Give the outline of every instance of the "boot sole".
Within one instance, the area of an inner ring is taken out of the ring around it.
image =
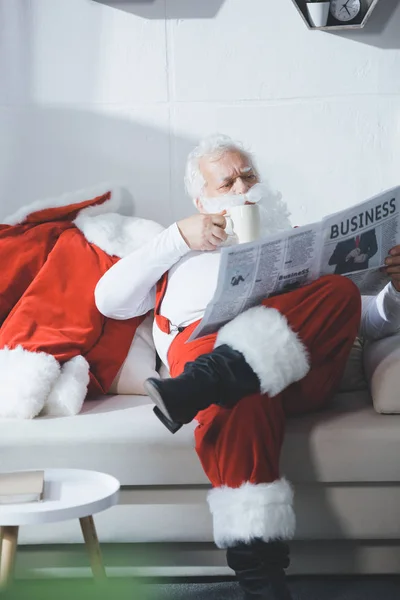
[[[165,417],[165,416],[157,406],[154,406],[153,411],[156,416],[167,429],[173,434],[174,434],[182,428],[182,424],[172,421],[171,421]]]
[[[168,428],[170,432],[174,433],[179,430],[182,426],[182,424],[177,422],[172,419],[160,394],[157,389],[152,383],[151,381],[144,381],[144,388],[147,394],[155,404],[154,412],[161,422]]]

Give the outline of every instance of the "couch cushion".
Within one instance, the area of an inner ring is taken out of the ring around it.
[[[208,484],[192,447],[194,424],[185,427],[172,436],[153,415],[149,398],[134,396],[107,396],[102,399],[86,402],[80,415],[60,418],[44,417],[29,421],[12,421],[0,420],[0,457],[2,470],[27,468],[64,467],[95,469],[113,474],[125,485],[145,485]],[[400,481],[400,463],[398,456],[400,445],[400,416],[383,416],[376,413],[366,392],[355,392],[338,395],[329,410],[289,420],[282,458],[282,472],[294,482],[365,482]]]
[[[379,413],[386,414],[400,414],[399,378],[400,356],[400,334],[396,334],[376,341],[367,343],[365,348],[364,357],[365,370],[369,381],[371,393],[375,410]]]

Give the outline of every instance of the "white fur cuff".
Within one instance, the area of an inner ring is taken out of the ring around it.
[[[43,410],[41,414],[52,416],[70,416],[78,414],[81,410],[87,393],[87,389],[89,382],[89,365],[84,357],[79,355],[66,362],[61,368],[61,372],[50,393],[45,401]]]
[[[19,346],[14,349],[4,348],[0,350],[0,418],[32,419],[39,414],[51,389],[59,377],[60,367],[56,359],[52,356],[43,352],[30,352]]]
[[[279,539],[289,540],[294,536],[295,528],[295,516],[293,508],[293,491],[287,480],[283,478],[272,483],[257,484],[245,483],[238,488],[230,488],[226,486],[215,488],[209,492],[208,499],[210,510],[213,516],[214,539],[216,544],[219,548],[226,548],[234,546],[241,542],[248,543],[255,539],[261,539],[266,542]]]
[[[64,364],[61,368],[57,360],[51,355],[44,352],[31,352],[19,346],[14,349],[4,348],[0,350],[0,418],[32,419],[40,414],[55,416],[69,416],[79,413],[86,395],[89,381],[89,364],[83,356],[76,356]]]
[[[88,241],[96,245],[108,254],[117,256],[122,258],[141,247],[150,240],[154,238],[164,230],[164,227],[157,223],[149,220],[135,217],[130,217],[118,214],[98,214],[98,209],[102,207],[95,206],[84,209],[73,222],[83,234]]]
[[[227,344],[244,355],[246,361],[257,375],[260,381],[261,393],[268,393],[271,397],[275,396],[291,384],[302,379],[309,371],[308,352],[298,336],[289,326],[285,317],[276,309],[258,306],[244,312],[221,328],[217,337],[216,346]]]

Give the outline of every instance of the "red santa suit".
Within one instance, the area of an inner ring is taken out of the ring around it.
[[[97,310],[94,300],[94,289],[101,276],[122,257],[141,246],[144,238],[160,232],[161,226],[145,220],[112,213],[119,209],[121,190],[107,191],[104,185],[100,189],[83,191],[36,203],[21,209],[0,224],[0,260],[2,267],[0,282],[0,417],[13,418],[32,418],[39,414],[66,415],[78,413],[88,392],[93,394],[106,393],[128,353],[134,334],[143,317],[137,316],[125,321],[108,320]]]

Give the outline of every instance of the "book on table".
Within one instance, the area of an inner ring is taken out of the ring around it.
[[[0,505],[19,503],[39,502],[43,500],[44,484],[44,471],[37,470],[35,471],[24,471],[0,473]]]

